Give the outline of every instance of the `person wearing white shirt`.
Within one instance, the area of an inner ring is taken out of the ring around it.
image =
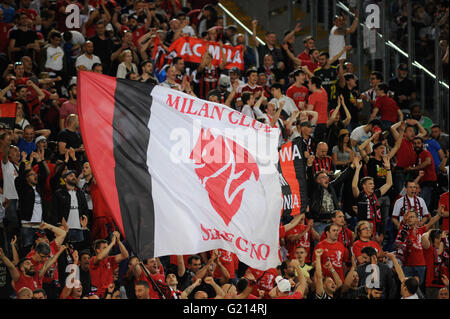
[[[424,225],[430,220],[430,215],[425,202],[421,197],[416,196],[417,192],[417,185],[415,181],[410,180],[406,182],[405,188],[406,190],[406,194],[398,199],[397,200],[394,205],[392,216],[392,221],[398,230],[399,228],[404,216],[410,211],[412,210],[416,211],[418,216],[419,222],[419,227]]]
[[[283,109],[287,114],[289,116],[295,111],[299,110],[298,109],[295,104],[295,103],[291,98],[286,96],[282,94],[282,87],[279,83],[275,83],[271,85],[270,89],[271,93],[274,98],[269,102],[275,103],[277,110],[281,101],[284,101],[284,107]]]
[[[335,16],[333,21],[334,25],[330,31],[329,40],[329,56],[332,57],[338,54],[345,46],[345,36],[353,33],[356,31],[358,24],[358,12],[356,9],[355,13],[355,17],[353,22],[350,28],[345,28],[346,22],[344,16]],[[344,52],[340,58],[346,59],[346,52]]]
[[[92,65],[96,63],[100,63],[101,65],[101,61],[99,57],[93,54],[94,50],[94,46],[92,42],[88,40],[88,41],[85,42],[84,47],[84,51],[85,53],[79,56],[76,60],[75,67],[76,65],[77,70],[92,70]]]

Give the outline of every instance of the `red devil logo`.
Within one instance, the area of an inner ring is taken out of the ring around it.
[[[210,130],[201,129],[199,137],[190,155],[195,164],[195,171],[201,182],[203,187],[207,190],[211,204],[215,210],[222,218],[227,226],[241,206],[242,198],[245,189],[244,185],[253,175],[256,182],[259,178],[259,172],[257,164],[251,154],[244,148],[231,139],[225,138],[221,135],[213,136]]]

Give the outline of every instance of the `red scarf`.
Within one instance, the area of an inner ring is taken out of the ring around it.
[[[406,194],[403,198],[403,206],[401,210],[401,216],[403,216],[409,211],[413,210],[417,212],[419,221],[421,221],[423,217],[423,209],[417,196],[415,196],[413,197],[414,205],[414,210],[412,207],[410,203],[410,201],[407,195]]]
[[[364,191],[365,194],[367,198],[367,220],[371,223],[372,223],[373,234],[376,235],[376,225],[380,223],[381,223],[381,211],[377,197],[374,192],[370,195],[368,194]]]

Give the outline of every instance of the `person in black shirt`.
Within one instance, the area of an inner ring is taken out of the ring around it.
[[[19,24],[17,29],[11,31],[10,36],[10,41],[8,50],[10,57],[10,61],[19,61],[25,55],[32,57],[34,57],[35,53],[39,53],[40,48],[37,35],[35,31],[29,29],[28,24],[29,17],[24,13],[19,13]]]
[[[79,163],[83,162],[84,152],[84,146],[79,131],[78,133],[79,125],[78,115],[72,114],[67,117],[67,126],[64,130],[60,131],[57,137],[58,145],[58,159],[64,160],[66,152],[72,148],[76,154],[76,158]],[[71,157],[70,161],[74,160]]]
[[[409,110],[410,106],[410,102],[416,99],[415,84],[412,80],[408,78],[408,68],[405,63],[401,63],[397,70],[397,77],[390,80],[388,84],[390,91],[392,91],[394,95],[393,97],[396,102],[401,110]]]
[[[112,50],[113,44],[112,40],[108,36],[107,38],[105,22],[102,20],[98,20],[96,23],[96,35],[88,39],[93,42],[94,46],[94,55],[98,56],[102,63],[104,70],[104,74],[112,75],[111,70],[111,56],[113,52]]]
[[[353,177],[352,186],[353,195],[357,200],[357,215],[358,221],[367,220],[372,224],[374,239],[375,240],[381,243],[384,237],[384,226],[379,201],[378,199],[385,195],[392,185],[392,178],[390,162],[387,156],[383,156],[383,164],[384,168],[387,172],[386,177],[386,183],[382,186],[376,189],[373,177],[367,176],[361,179],[361,183],[362,191],[359,190],[358,183],[360,171],[362,166],[362,162],[356,162],[355,165],[356,169]]]
[[[358,102],[357,98],[359,95],[358,91],[356,90],[357,86],[356,79],[355,75],[351,73],[345,73],[344,76],[345,82],[339,82],[338,94],[343,96],[344,104],[347,106],[351,116],[350,125],[350,130],[359,126],[359,112],[363,109],[363,104],[361,100]],[[344,114],[342,114],[341,120],[344,120]]]

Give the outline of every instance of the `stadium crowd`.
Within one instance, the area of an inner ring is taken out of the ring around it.
[[[245,46],[245,38],[233,24],[224,28],[213,1],[186,1],[186,8],[177,0],[84,0],[0,0],[0,54],[1,80],[0,103],[17,105],[14,128],[0,122],[1,181],[0,234],[0,298],[35,299],[155,299],[160,298],[187,299],[226,298],[249,299],[387,299],[448,298],[449,237],[448,232],[448,175],[449,137],[424,114],[424,106],[418,103],[414,81],[409,78],[407,65],[401,62],[392,79],[384,79],[380,70],[372,70],[366,84],[354,74],[355,68],[347,59],[352,47],[345,44],[345,35],[355,32],[359,17],[335,16],[329,39],[329,47],[317,48],[314,37],[304,37],[304,51],[294,53],[295,34],[302,29],[299,24],[280,39],[272,32],[267,32],[264,45],[253,39],[253,43]],[[301,143],[306,168],[308,199],[306,210],[280,227],[280,254],[283,260],[279,267],[263,271],[246,266],[231,252],[220,249],[188,256],[166,256],[141,260],[134,256],[116,228],[92,173],[79,130],[76,75],[79,69],[177,89],[204,99],[225,104],[253,118],[280,129],[280,146],[290,140]],[[186,35],[224,44],[244,45],[244,70],[213,64],[211,54],[205,53],[200,64],[186,62],[181,58],[154,54],[156,38],[166,54],[171,42]],[[73,4],[80,8],[80,26],[68,28],[66,7]],[[368,119],[362,116],[363,107],[370,110]],[[254,35],[259,21],[253,20]],[[352,19],[350,27],[346,27],[346,19]],[[424,14],[418,11],[415,22]],[[433,1],[441,7],[445,1]]]

